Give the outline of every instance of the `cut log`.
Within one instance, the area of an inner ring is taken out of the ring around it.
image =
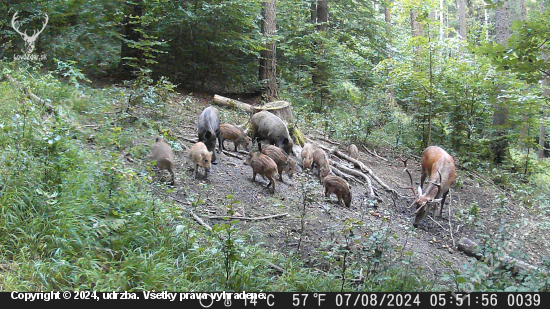
[[[251,114],[253,114],[253,106],[249,104],[225,97],[215,94],[213,100],[214,103],[221,106],[229,108],[238,109],[243,110]]]
[[[290,103],[286,101],[275,101],[264,104],[266,105],[256,107],[258,106],[252,106],[254,114],[264,110],[266,110],[274,114],[285,121],[288,124],[293,124],[294,122],[293,116]]]

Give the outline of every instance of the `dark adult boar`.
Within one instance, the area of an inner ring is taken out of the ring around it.
[[[330,197],[330,195],[334,193],[338,199],[338,204],[344,205],[349,208],[351,204],[352,197],[350,189],[348,184],[345,180],[338,176],[329,175],[324,178],[325,194],[326,197]]]
[[[222,149],[224,149],[224,140],[230,140],[234,143],[235,151],[236,153],[238,150],[238,146],[243,146],[248,152],[250,141],[251,143],[251,138],[245,134],[242,130],[235,126],[230,124],[222,124],[220,127],[220,133]]]
[[[253,176],[252,180],[255,182],[256,174],[259,174],[270,181],[267,187],[272,186],[272,193],[276,192],[275,191],[275,182],[274,175],[278,173],[277,166],[275,162],[269,157],[265,155],[258,152],[251,152],[247,158],[243,163],[252,167],[253,169]]]
[[[171,176],[171,180],[170,184],[174,186],[175,180],[175,175],[173,169],[174,156],[171,147],[166,143],[162,137],[156,137],[153,145],[152,146],[151,152],[148,156],[149,159],[156,161],[156,166],[161,170],[168,170]]]
[[[267,111],[262,111],[255,114],[251,117],[252,139],[252,143],[258,141],[259,150],[261,151],[261,140],[267,140],[271,145],[275,145],[284,150],[287,154],[291,154],[294,145],[286,125],[279,117]]]
[[[312,157],[313,160],[311,169],[317,168],[319,173],[319,177],[321,181],[322,182],[325,177],[329,174],[330,170],[328,157],[324,151],[324,150],[318,148],[313,152]]]
[[[199,117],[198,126],[198,135],[199,141],[204,143],[209,151],[212,152],[212,164],[217,164],[215,148],[216,148],[216,139],[218,140],[219,146],[218,153],[220,153],[222,149],[220,134],[220,126],[219,113],[217,109],[213,106],[209,106],[203,110]]]
[[[190,148],[189,153],[189,157],[193,163],[194,167],[194,174],[196,179],[198,176],[198,166],[202,167],[204,170],[204,178],[206,178],[209,170],[211,169],[211,164],[212,152],[209,152],[207,148],[203,142],[197,142]]]
[[[284,171],[291,179],[293,177],[293,173],[296,167],[295,161],[291,159],[289,155],[288,155],[280,148],[273,145],[269,145],[269,146],[263,149],[261,153],[268,156],[276,163],[278,172],[280,177],[279,178],[280,181],[284,183],[282,175]]]

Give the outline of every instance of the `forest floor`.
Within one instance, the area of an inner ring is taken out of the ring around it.
[[[274,195],[266,187],[268,182],[259,175],[253,183],[251,167],[243,164],[246,153],[234,151],[233,142],[226,141],[224,148],[234,155],[218,154],[218,164],[213,166],[206,179],[195,179],[185,150],[175,153],[176,185],[170,197],[179,201],[182,208],[192,211],[210,226],[227,221],[215,216],[227,216],[228,195],[239,201],[233,207],[234,217],[255,218],[286,214],[275,218],[255,220],[237,220],[237,228],[251,235],[258,245],[285,253],[299,251],[307,267],[325,271],[336,265],[325,257],[345,242],[350,224],[354,224],[353,232],[356,237],[350,246],[350,259],[367,259],[375,257],[378,249],[382,255],[380,260],[409,259],[412,264],[429,270],[435,278],[445,269],[461,270],[463,265],[476,259],[456,250],[456,246],[460,238],[467,237],[481,244],[488,239],[508,254],[522,252],[521,260],[533,265],[539,264],[549,251],[543,220],[536,211],[516,207],[507,191],[493,184],[490,176],[469,172],[461,168],[457,159],[457,180],[447,198],[442,217],[425,218],[416,230],[412,225],[414,209],[407,208],[413,202],[411,189],[400,189],[410,185],[402,163],[398,158],[404,154],[395,153],[390,149],[372,149],[384,159],[371,155],[359,144],[359,159],[389,186],[397,191],[401,196],[386,191],[373,179],[373,185],[382,202],[372,203],[364,186],[356,182],[350,182],[353,199],[350,209],[337,205],[335,195],[327,198],[315,172],[296,171],[292,179],[283,173],[284,183],[277,180]],[[197,119],[201,111],[212,103],[209,96],[190,96],[180,95],[169,105],[168,119],[162,120],[187,150],[197,138]],[[221,123],[245,124],[248,117],[245,113],[216,106],[220,112]],[[300,128],[312,142],[331,148],[336,147],[345,153],[347,145],[316,138],[320,135],[313,130]],[[420,180],[420,153],[407,162],[417,187]],[[331,159],[353,168],[352,164],[329,155]],[[191,204],[199,198],[205,201],[191,208]],[[305,208],[304,221],[301,214]],[[159,190],[158,194],[167,196]]]

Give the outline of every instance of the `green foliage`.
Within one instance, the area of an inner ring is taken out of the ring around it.
[[[508,41],[508,45],[504,46],[494,43],[483,43],[477,50],[477,52],[487,55],[498,68],[505,71],[509,70],[518,74],[518,77],[530,83],[536,83],[541,79],[541,75],[550,75],[550,63],[544,55],[548,50],[548,37],[550,37],[550,27],[548,21],[550,18],[550,9],[547,8],[545,12],[536,12],[528,19],[524,21],[514,21],[511,28],[512,33]]]

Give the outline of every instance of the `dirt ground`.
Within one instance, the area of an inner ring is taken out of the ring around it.
[[[291,179],[284,173],[284,182],[277,181],[274,195],[266,186],[268,182],[258,175],[255,182],[252,181],[252,168],[243,164],[246,153],[233,152],[233,142],[225,141],[225,147],[233,156],[222,153],[218,155],[219,164],[213,165],[207,179],[195,179],[186,151],[176,152],[176,183],[174,197],[182,201],[188,201],[201,197],[205,204],[200,204],[193,210],[206,223],[211,226],[224,220],[210,217],[227,215],[228,194],[241,202],[234,205],[234,216],[253,218],[275,215],[288,214],[276,218],[257,220],[238,220],[238,228],[251,233],[260,245],[282,252],[294,252],[300,244],[300,251],[307,266],[325,270],[331,266],[322,256],[322,252],[329,252],[339,245],[345,243],[346,226],[358,220],[364,224],[354,229],[354,234],[360,236],[352,246],[355,259],[372,258],[375,239],[381,241],[393,249],[382,252],[389,259],[402,252],[414,252],[413,263],[431,270],[436,275],[449,261],[454,269],[459,269],[470,260],[474,259],[457,250],[456,245],[461,237],[467,237],[476,242],[481,242],[489,236],[495,238],[501,237],[508,253],[520,248],[525,255],[521,259],[535,266],[549,251],[545,237],[540,238],[539,223],[543,219],[535,212],[515,208],[507,192],[491,183],[490,177],[471,173],[459,168],[456,182],[447,198],[442,217],[425,218],[417,229],[413,229],[414,210],[407,207],[413,202],[411,190],[398,188],[408,186],[409,179],[403,168],[403,163],[397,159],[401,154],[394,153],[389,149],[373,149],[385,159],[370,155],[361,145],[359,159],[390,187],[395,189],[401,196],[386,191],[372,178],[372,182],[382,202],[370,201],[363,185],[356,182],[350,182],[353,198],[351,207],[347,208],[337,205],[336,195],[325,199],[322,187],[315,172],[304,173],[300,168]],[[173,107],[176,111],[170,122],[169,127],[183,146],[189,148],[192,144],[189,140],[197,140],[196,127],[198,116],[202,110],[210,104],[210,97],[181,97],[174,102]],[[246,114],[217,107],[220,112],[221,123],[244,124],[247,120]],[[419,157],[413,157],[407,162],[417,187],[420,181],[420,166]],[[306,136],[316,143],[330,148],[335,147],[344,152],[347,146],[314,139],[316,135],[303,129]],[[329,155],[331,159],[353,168],[352,164]],[[302,230],[301,212],[305,204],[304,230]],[[503,207],[498,196],[505,197]]]

